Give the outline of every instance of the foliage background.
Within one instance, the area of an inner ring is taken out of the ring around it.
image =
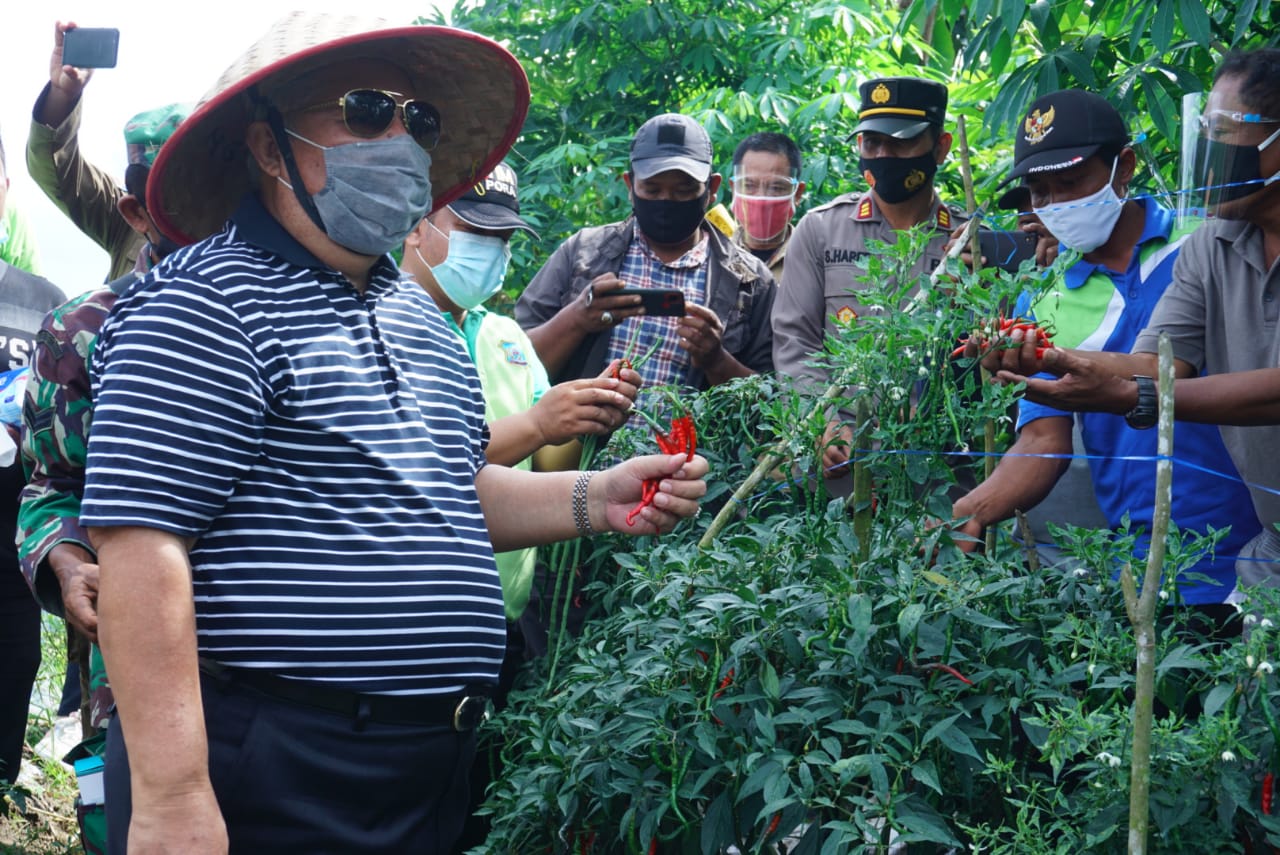
[[[863,186],[846,138],[858,109],[857,84],[872,76],[917,74],[949,84],[951,118],[965,116],[981,203],[989,200],[1009,161],[1013,126],[1028,103],[1039,94],[1074,85],[1103,93],[1119,107],[1136,135],[1147,134],[1142,147],[1150,188],[1177,188],[1181,96],[1207,89],[1216,62],[1229,50],[1278,44],[1280,31],[1269,0],[820,0],[465,0],[435,19],[486,34],[508,46],[525,67],[533,89],[530,114],[510,161],[521,177],[521,205],[541,231],[541,242],[517,241],[510,286],[514,297],[558,243],[581,227],[622,219],[629,211],[621,178],[633,132],[646,118],[670,110],[698,117],[713,138],[720,171],[727,174],[736,141],[755,131],[776,130],[790,134],[804,152],[808,204],[820,203]],[[964,204],[955,157],[940,175],[946,199]]]

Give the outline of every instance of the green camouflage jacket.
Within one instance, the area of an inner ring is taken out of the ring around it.
[[[89,363],[98,333],[118,295],[106,287],[77,297],[54,309],[44,320],[38,336],[23,412],[21,454],[28,481],[21,494],[17,526],[18,553],[23,574],[43,608],[55,614],[63,615],[61,590],[55,574],[43,563],[53,546],[63,542],[72,542],[93,553],[86,533],[79,521],[84,486],[88,436],[92,415]],[[95,648],[90,671],[89,725],[102,728],[114,702]]]

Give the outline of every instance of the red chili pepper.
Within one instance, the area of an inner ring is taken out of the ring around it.
[[[781,817],[780,811],[773,816],[765,832],[765,838],[768,839],[777,829],[780,823]]]
[[[617,364],[610,373],[610,377],[613,379],[620,379],[621,371],[632,369],[633,365],[630,359],[624,357],[619,360]]]
[[[1000,316],[991,324],[985,325],[987,329],[998,331],[998,335],[1006,337],[1017,331],[1023,332],[1025,337],[1033,335],[1037,346],[1035,353],[1037,359],[1042,359],[1046,350],[1054,346],[1047,331],[1034,322],[1014,319],[1007,319]],[[991,343],[988,337],[984,337],[979,343],[980,352],[984,353],[990,349]],[[954,359],[963,356],[967,342],[951,352],[950,358]]]
[[[735,669],[731,666],[717,687],[717,691],[713,695],[713,699],[718,699],[723,695],[725,691],[732,683],[735,673]]]
[[[656,855],[658,848],[658,840],[656,837],[651,839],[651,843],[648,850],[648,855]]]
[[[691,461],[696,451],[696,428],[691,416],[686,415],[672,420],[670,432],[665,435],[655,430],[655,439],[661,451],[667,454],[685,453],[687,461]],[[625,518],[628,526],[634,525],[634,520],[644,508],[652,505],[657,494],[660,479],[647,479],[643,482],[641,499]]]
[[[930,669],[934,669],[943,671],[955,677],[967,685],[973,685],[973,682],[962,674],[956,669],[949,665],[938,663],[932,663],[921,667]]]
[[[1263,779],[1261,800],[1262,812],[1267,815],[1270,815],[1272,811],[1274,792],[1274,783],[1275,777],[1273,773],[1268,772]]]

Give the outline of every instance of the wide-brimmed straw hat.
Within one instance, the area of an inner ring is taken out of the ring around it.
[[[528,108],[529,88],[525,73],[514,57],[497,43],[473,33],[449,27],[392,25],[384,20],[297,12],[278,20],[266,34],[226,70],[164,145],[154,163],[147,191],[147,208],[159,228],[177,242],[194,242],[219,231],[251,185],[245,131],[255,116],[257,92],[272,91],[296,77],[336,63],[357,59],[374,59],[392,63],[406,72],[413,82],[416,96],[434,103],[441,116],[441,140],[431,152],[434,210],[449,203],[486,175],[500,162],[519,134]]]

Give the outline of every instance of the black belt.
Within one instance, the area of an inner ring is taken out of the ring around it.
[[[312,681],[288,679],[253,669],[228,667],[202,657],[199,661],[200,670],[220,683],[243,685],[274,698],[347,716],[358,721],[427,726],[446,725],[459,732],[471,731],[489,717],[489,699],[485,694],[474,693],[447,696],[425,695],[401,696],[357,693]]]

